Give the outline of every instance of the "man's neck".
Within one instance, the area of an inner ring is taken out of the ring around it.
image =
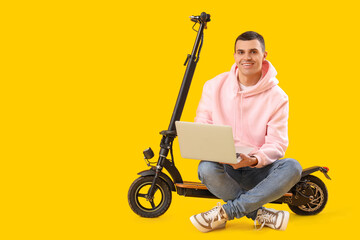
[[[239,83],[243,84],[245,86],[252,86],[256,84],[257,84],[257,83],[261,78],[262,74],[260,71],[258,74],[250,76],[246,76],[238,74],[238,79]]]

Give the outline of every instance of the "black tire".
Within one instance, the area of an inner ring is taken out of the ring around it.
[[[140,177],[134,181],[130,187],[128,194],[128,201],[131,208],[135,213],[142,217],[150,218],[154,218],[159,216],[165,213],[169,207],[171,203],[172,199],[172,194],[170,188],[166,182],[160,178],[158,180],[156,186],[154,197],[152,200],[147,200],[146,196],[153,182],[154,176],[148,176],[144,177]]]
[[[309,184],[313,190],[314,192],[314,199],[309,203],[305,205],[297,206],[292,205],[288,204],[289,208],[295,213],[299,215],[315,215],[321,212],[324,208],[327,202],[328,198],[328,192],[326,187],[322,180],[312,175],[307,175],[309,176],[305,176],[302,180],[308,180],[307,184]]]

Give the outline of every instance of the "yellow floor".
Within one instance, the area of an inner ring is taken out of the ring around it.
[[[139,239],[153,231],[155,232],[160,231],[157,235],[157,239],[170,239],[174,236],[193,239],[216,239],[230,237],[254,237],[274,239],[274,237],[288,237],[294,239],[303,239],[310,236],[319,238],[332,237],[341,232],[348,234],[357,231],[351,227],[352,225],[350,219],[352,214],[341,209],[333,208],[335,204],[330,201],[324,210],[320,214],[313,216],[300,216],[291,212],[287,205],[271,204],[267,204],[266,207],[273,208],[279,210],[286,210],[290,212],[290,219],[286,231],[277,231],[266,227],[259,231],[255,231],[253,221],[247,218],[237,219],[227,223],[226,229],[219,230],[208,233],[200,233],[190,222],[189,217],[194,214],[208,210],[215,206],[218,200],[210,199],[187,198],[173,194],[173,202],[169,209],[164,215],[154,219],[147,219],[139,217],[131,212],[130,208],[125,209],[127,221],[124,220],[125,224],[122,228],[124,232],[134,234],[133,236]]]

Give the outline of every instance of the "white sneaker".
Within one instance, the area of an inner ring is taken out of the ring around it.
[[[285,211],[278,211],[274,209],[266,208],[262,208],[257,211],[257,216],[254,222],[256,229],[256,220],[261,226],[258,230],[262,229],[265,226],[278,230],[285,230],[287,226],[289,219],[289,212]]]
[[[216,229],[225,228],[227,217],[226,213],[221,204],[222,203],[218,203],[217,206],[210,210],[190,217],[190,220],[192,223],[199,231],[204,232],[208,232]]]

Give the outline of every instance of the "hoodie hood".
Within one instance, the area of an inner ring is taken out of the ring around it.
[[[253,86],[248,90],[241,91],[241,90],[239,86],[237,75],[238,77],[238,68],[236,64],[237,63],[234,63],[230,71],[230,79],[232,82],[233,89],[235,94],[239,93],[239,92],[244,94],[244,97],[247,97],[255,95],[265,91],[277,85],[279,82],[275,77],[277,74],[277,72],[271,63],[267,60],[266,59],[263,63],[262,70],[262,76],[260,80]]]

